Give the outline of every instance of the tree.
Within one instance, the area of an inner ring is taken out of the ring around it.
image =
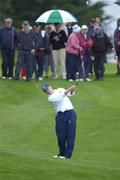
[[[39,15],[48,10],[53,9],[61,9],[66,10],[70,12],[77,18],[80,25],[85,24],[89,21],[88,20],[96,16],[100,16],[104,14],[103,8],[105,5],[104,3],[100,2],[97,3],[92,5],[90,2],[90,0],[64,0],[66,1],[58,0],[33,0],[26,0],[28,1],[22,0],[18,1],[14,0],[1,0],[2,4],[0,7],[0,11],[2,12],[1,16],[2,17],[8,16],[13,18],[15,23],[16,24],[14,25],[19,27],[22,21],[25,20],[29,20],[31,24],[37,19]],[[5,8],[2,9],[2,6],[3,7]],[[5,7],[3,6],[4,4],[5,6]]]

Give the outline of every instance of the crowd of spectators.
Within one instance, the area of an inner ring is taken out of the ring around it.
[[[81,27],[77,24],[67,23],[65,24],[57,23],[46,25],[45,24],[44,31],[39,23],[35,23],[32,28],[27,20],[23,21],[19,33],[13,26],[13,20],[10,18],[6,18],[4,22],[4,26],[0,30],[0,44],[2,59],[2,79],[4,80],[8,78],[10,80],[18,80],[21,78],[27,81],[29,81],[33,78],[41,81],[45,78],[51,77],[53,79],[61,78],[70,81],[91,81],[90,75],[94,74],[96,80],[103,80],[105,71],[104,64],[106,61],[106,54],[109,48],[116,56],[117,68],[117,74],[120,75],[120,19],[118,19],[116,28],[113,37],[114,43],[112,44],[109,37],[108,37],[106,28],[100,17],[90,19],[89,25],[84,24]],[[17,54],[16,65],[15,62],[15,53],[17,50]]]

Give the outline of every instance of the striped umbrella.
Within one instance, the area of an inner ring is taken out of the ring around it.
[[[41,15],[40,15],[36,21],[36,22],[47,23],[62,23],[73,22],[77,22],[76,18],[70,13],[66,11],[62,10],[51,10],[47,11]]]

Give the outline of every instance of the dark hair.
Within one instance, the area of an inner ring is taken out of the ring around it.
[[[120,18],[118,18],[117,21],[117,28],[120,24]]]

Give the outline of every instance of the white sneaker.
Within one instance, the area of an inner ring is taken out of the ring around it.
[[[4,76],[1,78],[4,80],[7,78]]]
[[[75,81],[80,81],[80,79],[76,79]]]
[[[58,159],[59,157],[60,156],[56,155],[52,157]]]
[[[21,79],[26,80],[26,76],[22,76],[24,77]]]
[[[53,80],[57,79],[57,76],[55,75],[53,76],[52,77]]]
[[[72,79],[67,80],[70,82],[71,82],[74,80]]]
[[[91,82],[91,79],[87,78],[86,77],[85,81]]]
[[[56,155],[54,156],[53,157],[53,158],[60,159],[67,159],[63,156],[60,156]]]
[[[83,79],[81,77],[80,82],[83,82]]]
[[[60,159],[67,159],[63,156],[59,156]]]
[[[44,79],[41,77],[39,77],[38,80],[42,81]]]
[[[8,77],[9,81],[10,80],[14,79],[12,77]]]
[[[63,76],[62,79],[66,79],[66,76]]]

